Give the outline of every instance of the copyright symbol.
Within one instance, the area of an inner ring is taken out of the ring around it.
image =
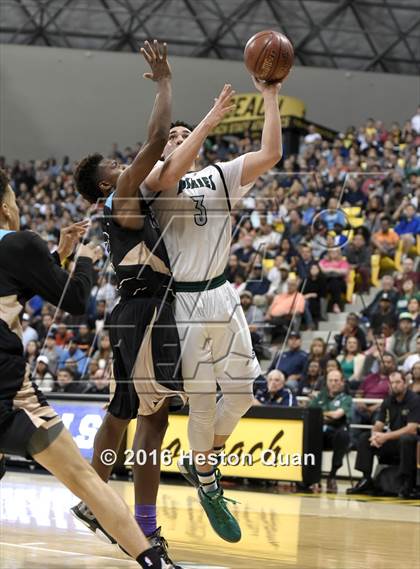
[[[102,463],[107,466],[111,466],[115,464],[117,460],[117,454],[114,450],[110,449],[107,449],[101,452],[100,458]]]

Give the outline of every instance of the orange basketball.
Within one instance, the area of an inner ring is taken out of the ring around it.
[[[262,31],[250,38],[245,47],[244,54],[244,62],[249,72],[258,79],[270,82],[278,82],[283,80],[288,74],[293,64],[294,56],[294,49],[289,39],[284,35],[275,31]]]

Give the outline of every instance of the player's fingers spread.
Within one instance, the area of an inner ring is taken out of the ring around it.
[[[229,85],[225,84],[219,94],[218,99],[221,99],[224,95],[228,86]]]
[[[220,95],[219,95],[218,99],[221,103],[222,102],[227,99],[228,94],[227,96],[227,91],[224,89]]]
[[[162,56],[163,60],[166,60],[167,58],[168,52],[167,48],[167,44],[165,41],[162,45]]]
[[[78,222],[69,227],[73,227],[76,229],[86,229],[90,224],[90,223],[88,219],[84,220],[82,220]]]
[[[147,46],[149,45],[148,42],[145,41],[141,47],[140,49],[141,53],[148,56],[149,57],[151,56],[149,47]]]
[[[153,61],[156,59],[156,56],[152,47],[150,43],[146,40],[144,43],[144,47],[143,48],[146,52],[150,59]]]
[[[162,58],[161,46],[157,40],[154,40],[154,49],[157,59],[161,60]]]
[[[222,92],[222,96],[226,96],[231,90],[232,88],[231,84],[225,84],[223,89]]]
[[[221,105],[224,106],[229,105],[234,103],[233,98],[234,92],[233,92],[231,93],[230,93],[224,97],[223,98],[220,102]]]
[[[231,99],[236,93],[237,92],[233,89],[231,88],[227,91],[226,95],[226,99]]]
[[[157,60],[159,57],[159,48],[157,40],[153,40],[153,42],[154,43],[150,44],[149,43],[151,52],[155,60]]]
[[[68,236],[72,237],[75,235],[82,235],[86,232],[86,228],[82,227],[77,227],[71,226],[72,227],[69,227],[67,233],[66,231],[66,236]]]
[[[148,53],[144,48],[140,48],[142,49],[140,50],[142,54],[148,63],[150,64],[152,63],[152,59],[150,55]]]
[[[231,98],[235,92],[232,88],[231,84],[230,86],[229,84],[224,90],[224,91],[221,97],[223,100],[227,100]]]

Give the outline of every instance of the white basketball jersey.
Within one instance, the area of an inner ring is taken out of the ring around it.
[[[209,166],[199,171],[186,174],[173,189],[159,193],[150,191],[143,183],[141,188],[143,196],[146,198],[158,220],[168,253],[175,280],[193,282],[208,280],[223,274],[227,264],[231,245],[231,222],[230,211],[237,203],[253,186],[253,182],[243,187],[240,183],[245,155],[231,161]]]

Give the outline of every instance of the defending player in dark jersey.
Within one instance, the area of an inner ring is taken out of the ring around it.
[[[88,505],[98,518],[103,526],[142,567],[152,569],[171,568],[149,544],[120,496],[104,483],[82,456],[72,438],[59,417],[33,382],[24,355],[20,317],[25,304],[32,296],[37,295],[73,314],[80,314],[86,311],[92,283],[92,261],[96,260],[97,251],[86,245],[80,246],[74,271],[71,276],[58,265],[66,254],[71,253],[80,233],[84,232],[83,224],[77,225],[65,234],[60,246],[62,255],[50,256],[47,246],[37,234],[31,231],[19,231],[19,213],[14,193],[4,172],[0,170],[0,450],[1,456],[8,453],[32,458],[47,469]]]
[[[156,523],[156,501],[160,475],[160,451],[168,420],[169,407],[181,407],[185,401],[179,368],[180,346],[172,309],[171,272],[167,254],[157,224],[140,195],[139,187],[161,156],[169,132],[171,109],[171,74],[166,55],[166,45],[161,52],[156,41],[153,47],[146,43],[143,53],[153,71],[145,76],[157,82],[158,92],[149,125],[148,139],[130,166],[124,167],[116,161],[104,159],[100,154],[91,155],[81,161],[75,174],[76,185],[80,193],[92,203],[107,197],[103,211],[104,234],[109,248],[112,265],[116,273],[121,299],[111,314],[110,335],[113,351],[113,369],[115,382],[108,411],[95,439],[92,465],[104,481],[108,480],[113,467],[102,463],[100,454],[107,449],[118,450],[125,431],[131,419],[139,417],[133,451],[143,449],[148,459],[144,466],[135,465],[134,471],[136,519],[153,546],[170,563],[166,543]],[[93,531],[114,542],[104,531],[88,508],[82,503],[72,509],[74,515]]]

